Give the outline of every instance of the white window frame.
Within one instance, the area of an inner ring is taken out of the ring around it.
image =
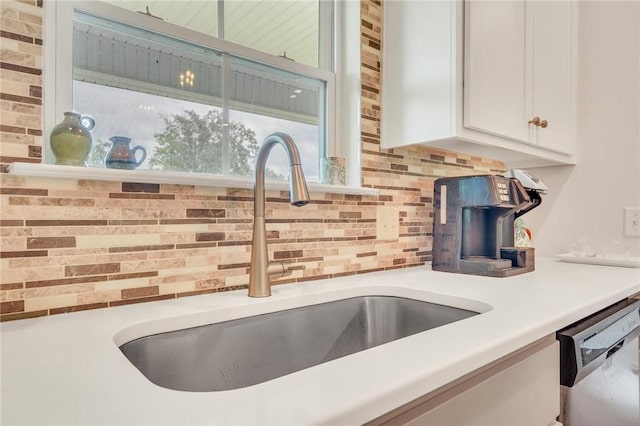
[[[44,61],[44,82],[45,86],[44,113],[44,134],[48,135],[66,111],[72,110],[73,60],[73,19],[74,9],[105,17],[130,25],[157,33],[180,39],[267,65],[326,82],[325,123],[324,129],[326,142],[324,156],[352,156],[337,141],[352,140],[354,128],[350,130],[351,136],[338,137],[344,132],[337,128],[346,120],[337,121],[340,111],[347,107],[343,101],[338,103],[336,74],[330,70],[334,68],[340,73],[343,66],[341,52],[345,45],[340,31],[343,26],[338,25],[336,32],[331,28],[334,12],[338,19],[351,1],[335,1],[336,8],[330,7],[334,2],[327,0],[320,0],[320,23],[319,37],[321,45],[319,52],[330,52],[325,43],[333,43],[332,34],[337,33],[334,56],[321,53],[319,60],[320,69],[292,61],[191,30],[168,22],[151,19],[141,14],[137,14],[106,3],[95,1],[67,1],[59,0],[44,2],[44,34],[45,38]],[[357,163],[348,172],[347,185],[359,186],[359,154],[355,160],[348,163]],[[48,143],[44,143],[44,163],[53,163],[54,156]],[[357,138],[359,143],[359,108],[357,115],[358,131]],[[358,107],[360,91],[357,87]],[[358,32],[359,36],[359,15],[358,17]]]

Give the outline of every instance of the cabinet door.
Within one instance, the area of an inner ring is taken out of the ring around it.
[[[560,413],[559,344],[555,339],[555,335],[550,335],[542,339],[516,351],[437,390],[416,399],[407,404],[368,423],[370,426],[447,425],[453,426],[490,425],[513,425],[526,426],[557,425],[554,421]]]
[[[528,426],[551,425],[560,412],[559,355],[559,343],[555,343],[470,388],[417,418],[407,422],[407,426],[434,425],[460,426],[485,425],[511,425]]]
[[[455,56],[451,46],[455,2],[447,1],[389,1],[384,4],[383,56],[382,67],[382,100],[381,143],[385,149],[451,137],[455,121],[452,115],[453,103],[453,83],[452,66]]]
[[[530,72],[527,68],[528,62],[526,55],[526,10],[524,1],[475,1],[467,0],[465,4],[464,126],[479,131],[506,137],[524,142],[529,141],[529,131],[530,107],[527,103],[527,94],[530,78]]]
[[[534,1],[528,3],[528,12],[531,17],[533,52],[532,114],[548,122],[547,128],[537,127],[532,142],[552,150],[570,153],[574,151],[572,144],[574,84],[573,71],[574,56],[573,39],[574,26],[573,11],[574,5],[569,1]]]

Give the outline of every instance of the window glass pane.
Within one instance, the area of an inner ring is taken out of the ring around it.
[[[93,130],[94,145],[87,164],[92,167],[104,167],[104,158],[110,147],[109,139],[113,136],[125,136],[132,139],[131,146],[141,145],[146,148],[149,157],[137,168],[217,174],[222,174],[221,157],[220,153],[221,109],[208,105],[123,89],[78,81],[74,81],[74,110],[92,115],[97,124]],[[235,170],[244,170],[246,175],[250,173],[252,157],[247,157],[243,167],[239,166]]]
[[[256,139],[260,142],[273,132],[283,132],[292,137],[298,147],[306,179],[310,181],[319,181],[318,158],[319,160],[318,127],[314,125],[269,117],[232,110],[230,116],[231,122],[243,123],[247,129],[255,131]],[[289,171],[289,165],[288,158],[283,148],[276,146],[271,152],[267,164],[267,178],[283,180],[287,178]]]
[[[277,56],[285,56],[308,66],[318,67],[319,47],[319,0],[224,0],[224,22],[222,36],[218,27],[218,1],[188,0],[176,1],[158,0],[150,1],[128,0],[110,0],[108,3],[137,12],[148,13],[167,22],[209,35],[223,38],[229,41]]]
[[[145,0],[110,0],[105,3],[110,3],[116,6],[142,13],[148,14],[167,22],[212,36],[218,37],[218,1],[214,0],[183,0],[179,1],[171,0],[155,0],[151,1]]]
[[[278,56],[286,56],[298,62],[318,68],[319,22],[319,0],[287,0],[283,1],[262,0],[258,1],[225,1],[224,12],[224,39]]]
[[[141,145],[147,149],[147,159],[139,168],[216,174],[249,175],[253,174],[253,163],[258,146],[267,135],[276,131],[290,134],[298,146],[307,178],[311,181],[318,180],[318,159],[324,152],[324,137],[326,82],[236,57],[232,55],[98,17],[76,12],[74,23],[74,65],[73,108],[80,113],[92,115],[97,120],[94,130],[94,150],[89,161],[91,166],[102,167],[111,136],[125,136],[132,139],[132,145]],[[268,165],[270,178],[286,178],[289,168],[283,151],[275,149]]]
[[[309,180],[317,180],[319,158],[323,152],[324,139],[321,132],[322,128],[319,124],[324,122],[324,112],[323,103],[326,83],[311,78],[276,69],[235,57],[230,57],[229,61],[230,77],[229,86],[230,120],[252,124],[247,126],[255,131],[260,142],[271,133],[278,131],[289,134],[294,140],[299,149],[305,174]],[[288,171],[288,162],[283,150],[274,148],[268,166]]]

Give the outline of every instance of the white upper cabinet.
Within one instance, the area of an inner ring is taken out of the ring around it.
[[[575,163],[574,129],[575,69],[575,5],[571,2],[558,1],[548,2],[518,0],[512,1],[396,1],[384,3],[383,37],[381,142],[384,149],[414,144],[424,144],[504,161],[510,167],[528,167]]]
[[[575,130],[576,68],[576,23],[574,17],[576,4],[568,1],[532,1],[527,4],[532,17],[533,39],[532,92],[532,115],[547,121],[549,125],[544,129],[537,127],[533,142],[547,148],[571,154],[576,151],[574,134]]]
[[[383,111],[381,134],[385,148],[423,142],[429,140],[449,137],[455,125],[451,110],[453,105],[454,83],[451,77],[451,65],[454,61],[455,51],[451,49],[452,33],[451,5],[449,1],[388,1],[383,3],[383,35],[382,90],[381,95]]]

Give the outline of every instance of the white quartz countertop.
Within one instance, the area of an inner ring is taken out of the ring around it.
[[[264,424],[285,425],[318,424],[345,425],[362,424],[452,381],[609,305],[640,291],[640,269],[571,264],[549,259],[538,259],[535,272],[508,278],[495,278],[434,272],[427,266],[272,287],[273,297],[261,299],[248,298],[243,290],[10,322],[0,325],[1,337],[0,424],[5,425],[253,425]],[[405,296],[483,312],[475,316],[243,389],[217,392],[187,392],[170,390],[151,384],[124,356],[117,346],[142,335],[365,294]]]

